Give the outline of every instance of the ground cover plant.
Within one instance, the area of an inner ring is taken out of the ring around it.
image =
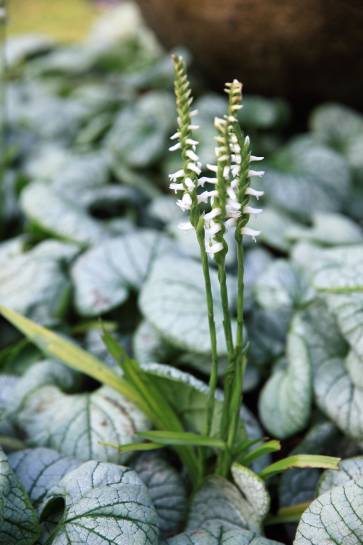
[[[197,545],[360,544],[363,540],[363,462],[362,285],[363,239],[361,226],[363,117],[337,103],[318,106],[310,115],[306,134],[294,134],[288,128],[293,113],[282,100],[242,96],[239,82],[228,83],[225,96],[210,93],[194,75],[194,100],[180,51],[174,57],[175,73],[169,52],[162,52],[129,5],[129,18],[112,41],[103,39],[101,29],[86,45],[61,46],[39,37],[15,40],[8,44],[7,120],[1,206],[0,297],[3,319],[0,330],[0,542],[4,544],[60,543]]]

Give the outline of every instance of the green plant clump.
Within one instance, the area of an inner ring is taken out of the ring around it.
[[[187,72],[188,52],[163,53],[132,5],[121,7],[113,40],[99,31],[84,45],[61,46],[43,37],[13,38],[7,45],[6,117],[2,128],[7,150],[2,155],[0,273],[0,516],[0,545],[64,544],[117,545],[355,545],[363,544],[363,303],[363,233],[360,222],[363,203],[363,116],[338,104],[322,104],[311,113],[308,133],[286,137],[290,111],[284,100],[242,95],[242,84],[236,80],[226,83],[224,96],[208,92],[198,78],[192,80],[199,93],[194,98]]]

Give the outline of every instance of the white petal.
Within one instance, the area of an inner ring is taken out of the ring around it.
[[[250,144],[250,137],[248,135],[245,137],[244,144],[247,146],[251,145]]]
[[[241,233],[244,235],[252,237],[255,240],[257,236],[262,232],[257,230],[245,226],[245,227],[242,228]]]
[[[265,173],[266,172],[262,171],[249,170],[248,175],[250,177],[262,177]]]
[[[174,145],[170,147],[169,146],[169,151],[175,151],[179,149],[181,149],[181,143],[179,142]]]
[[[184,185],[181,183],[171,183],[169,186],[170,189],[176,192],[182,190],[184,190]]]
[[[214,119],[214,126],[218,129],[222,131],[226,130],[225,129],[226,124],[226,120],[222,118],[216,117]]]
[[[170,180],[174,181],[185,176],[184,170],[182,169],[170,174],[169,176]]]
[[[216,223],[212,220],[210,224],[208,226],[207,225],[205,230],[206,232],[206,236],[210,238],[211,238],[222,229],[222,226],[220,224]]]
[[[241,206],[242,205],[234,200],[228,199],[228,201],[227,205],[229,209],[234,210],[240,210]],[[246,207],[245,206],[244,211],[246,213],[249,213],[245,211]]]
[[[223,250],[223,244],[220,242],[214,242],[214,243],[210,245],[206,245],[206,252],[209,254],[215,254],[222,250]]]
[[[236,117],[232,115],[228,115],[227,117],[228,121],[232,123],[237,122],[237,121]]]
[[[205,220],[208,220],[206,221],[213,219],[219,215],[220,215],[221,211],[222,210],[218,207],[214,208],[204,216]]]
[[[207,164],[207,169],[213,172],[217,173],[218,169],[217,165],[209,164]]]
[[[225,166],[223,172],[223,174],[224,178],[228,178],[229,176],[230,171],[230,167],[229,166]]]
[[[180,132],[178,131],[174,133],[170,138],[170,140],[174,140],[180,137]]]
[[[193,225],[189,222],[182,222],[178,224],[178,228],[181,230],[191,230],[193,229]]]
[[[246,194],[257,198],[258,199],[260,197],[264,195],[264,191],[259,191],[252,188],[253,187],[248,187],[246,190]]]
[[[190,129],[188,130],[195,130],[199,129],[199,125],[191,124],[190,124],[188,128]]]
[[[199,157],[198,156],[195,152],[191,150],[187,150],[186,153],[186,155],[190,160],[195,161],[199,161]]]
[[[186,143],[192,146],[196,146],[200,143],[199,142],[191,138],[187,138],[186,141]]]
[[[188,163],[187,167],[188,169],[189,170],[197,174],[198,176],[201,172],[201,169],[199,168],[197,164],[193,163]]]
[[[232,111],[236,111],[240,110],[243,106],[239,104],[234,104],[236,105],[232,105],[232,108],[231,106]]]
[[[198,182],[199,182],[198,185],[203,187],[205,183],[207,183],[216,184],[218,180],[217,181],[217,178],[206,177],[204,176],[200,178]]]
[[[190,117],[194,117],[194,116],[198,115],[198,110],[196,109],[192,110],[190,113]]]
[[[234,190],[230,185],[228,188],[227,186],[227,193],[230,198],[231,199],[235,201],[237,201],[237,196]]]
[[[251,155],[250,158],[250,162],[261,161],[265,158],[261,156],[257,156]]]
[[[201,193],[201,194],[197,196],[198,203],[207,203],[210,198],[217,196],[217,191],[215,190],[211,191],[205,191]]]
[[[238,217],[237,219],[237,217],[233,217],[228,219],[227,219],[225,223],[226,227],[229,228],[236,225]]]
[[[245,206],[243,209],[243,211],[245,214],[256,215],[262,213],[263,210],[261,209],[254,208],[249,206]]]
[[[189,191],[193,191],[191,190],[195,189],[195,184],[193,180],[189,177],[186,177],[184,181],[185,184]]]

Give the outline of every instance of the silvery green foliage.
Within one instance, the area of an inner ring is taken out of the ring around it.
[[[343,484],[335,486],[326,492],[321,495],[311,503],[307,510],[303,514],[298,526],[294,545],[333,545],[337,544],[352,545],[360,545],[363,540],[363,480],[360,470],[355,478],[348,480]]]
[[[17,383],[18,377],[11,375],[1,374],[0,377],[0,435],[7,436],[11,436],[15,434],[15,429],[8,416],[7,413],[14,389]]]
[[[210,352],[210,340],[203,277],[200,264],[188,259],[166,257],[156,262],[142,290],[139,302],[141,310],[146,319],[154,326],[165,339],[180,348],[203,354]],[[215,319],[216,323],[218,348],[221,356],[226,353],[222,321],[222,311],[221,304],[216,287],[216,274],[212,272],[211,279],[215,289]]]
[[[207,524],[205,528],[200,528],[193,530],[187,531],[177,536],[166,541],[166,545],[281,545],[281,543],[259,536],[248,530],[245,530],[241,528],[225,528],[217,522]]]
[[[272,310],[285,309],[292,315],[286,341],[286,356],[278,361],[272,374],[263,388],[259,401],[259,410],[260,416],[265,426],[270,433],[280,438],[285,438],[303,429],[306,425],[310,416],[312,397],[312,369],[307,350],[300,329],[300,322],[299,313],[295,311],[312,300],[313,294],[308,282],[303,273],[298,267],[285,260],[275,260],[258,279],[255,287],[256,297],[262,307]]]
[[[72,276],[75,287],[75,301],[78,312],[82,315],[94,316],[107,312],[123,303],[127,298],[131,290],[139,290],[143,284],[155,260],[161,255],[171,249],[171,241],[160,232],[148,230],[138,230],[105,242],[84,253],[75,263],[72,270]]]
[[[64,191],[62,187],[42,182],[32,182],[22,193],[21,200],[22,208],[28,219],[47,235],[53,236],[85,246],[99,242],[118,232],[130,229],[128,222],[120,222],[114,227],[109,221],[109,224],[93,217],[88,209],[100,203],[116,204],[124,202],[128,197],[124,189],[116,186],[107,186],[83,195],[83,199]],[[43,202],[47,202],[47,207],[43,206]]]
[[[248,519],[249,526],[251,529],[255,528],[257,532],[261,532],[263,522],[270,509],[270,496],[264,481],[254,472],[248,468],[237,463],[234,463],[231,468],[231,472],[233,480],[242,495],[243,510]]]
[[[262,214],[257,215],[249,220],[249,226],[261,231],[261,233],[259,237],[261,241],[277,251],[288,252],[292,245],[292,241],[290,240],[288,235],[290,230],[299,229],[302,225],[287,213],[267,204]]]
[[[279,259],[272,262],[259,277],[257,280],[255,288],[256,298],[262,308],[273,309],[287,308],[294,309],[306,304],[313,299],[314,294],[303,271],[297,266],[286,260]]]
[[[115,448],[104,446],[102,442],[110,442],[114,444],[125,444],[136,440],[135,432],[149,429],[149,423],[141,412],[129,401],[109,387],[102,387],[92,393],[72,394],[65,394],[54,386],[43,386],[26,398],[16,416],[17,425],[21,428],[25,435],[29,444],[52,448],[67,456],[73,456],[81,460],[93,459],[118,463],[124,462],[130,457],[129,453],[121,454]]]
[[[146,94],[135,103],[128,106],[121,111],[114,124],[107,138],[107,145],[112,157],[112,161],[117,169],[118,162],[134,168],[142,168],[151,164],[160,158],[166,146],[168,136],[174,124],[174,102],[171,94],[162,92],[151,92]]]
[[[308,220],[314,212],[321,210],[331,212],[339,211],[342,207],[342,203],[348,196],[350,188],[350,179],[348,166],[345,160],[337,153],[322,145],[320,146],[315,142],[301,138],[294,141],[276,155],[273,162],[277,169],[268,169],[264,182],[268,202],[302,220]],[[278,165],[282,166],[281,171]]]
[[[73,393],[79,384],[79,378],[75,373],[64,366],[52,361],[46,361],[32,366],[29,370],[19,381],[15,389],[11,406],[11,415],[13,420],[22,431],[30,445],[53,448],[65,456],[72,456],[81,460],[95,459],[118,463],[127,459],[130,454],[120,454],[116,449],[102,445],[103,441],[117,444],[128,443],[135,440],[135,433],[149,428],[149,423],[139,409],[113,389],[103,386],[93,392]]]
[[[175,348],[171,347],[160,335],[156,329],[146,320],[142,320],[136,329],[133,336],[133,352],[136,359],[139,363],[161,362],[168,361],[168,356],[175,352]]]
[[[325,143],[336,149],[344,151],[349,146],[351,141],[353,141],[362,134],[363,128],[363,117],[357,112],[344,105],[329,103],[320,106],[315,109],[310,119],[310,123],[312,130],[319,139]]]
[[[159,534],[157,514],[145,486],[135,472],[127,468],[113,464],[88,461],[65,475],[61,481],[48,492],[39,511],[45,517],[60,498],[64,501],[64,511],[57,525],[46,542],[52,545],[64,545],[72,543],[86,543],[90,545],[117,545],[124,543],[130,545],[157,545],[159,541]]]
[[[77,253],[77,248],[71,245],[62,244],[55,241],[45,241],[26,253],[17,253],[5,261],[1,266],[0,279],[0,297],[2,304],[19,312],[38,322],[50,325],[58,321],[62,316],[68,304],[70,293],[70,284],[69,279],[64,270],[64,265],[72,259]]]
[[[158,387],[180,417],[187,430],[203,434],[205,429],[206,406],[208,391],[208,386],[203,382],[197,379],[191,374],[181,371],[171,366],[154,363],[141,365],[143,369],[152,376]],[[253,439],[261,437],[262,433],[259,424],[252,414],[246,407],[241,407],[240,417],[244,422],[248,436]],[[213,428],[218,429],[220,422],[222,405],[220,392],[217,392]]]
[[[317,485],[321,472],[319,469],[291,469],[282,474],[279,486],[279,498],[280,506],[283,507],[311,501],[315,498]],[[342,439],[336,427],[331,423],[327,421],[323,421],[313,425],[306,435],[296,448],[291,453],[292,455],[301,453],[339,455],[342,451]]]
[[[280,358],[285,355],[285,347],[291,313],[290,309],[286,308],[276,310],[259,308],[255,303],[247,317],[246,324],[250,346],[248,357],[252,364],[263,368],[269,366]]]
[[[8,67],[15,67],[35,55],[43,54],[51,50],[56,44],[48,37],[41,34],[37,34],[32,34],[20,35],[7,39],[5,54],[6,52],[6,63]]]
[[[10,465],[17,476],[23,487],[29,495],[31,502],[36,506],[43,500],[45,496],[52,487],[58,484],[67,472],[71,471],[80,465],[80,461],[73,458],[63,456],[51,449],[39,447],[11,453],[8,458]]]
[[[332,489],[337,486],[341,486],[351,481],[355,482],[362,479],[363,475],[363,456],[357,456],[357,457],[346,459],[340,462],[338,470],[326,470],[323,474],[318,484],[317,492],[320,495]]]
[[[167,545],[252,545],[278,545],[276,541],[267,540],[254,531],[255,522],[248,519],[251,511],[251,507],[236,486],[221,477],[216,476],[208,478],[194,496],[191,505],[189,517],[185,531],[181,534],[167,541]],[[249,491],[249,500],[253,498],[253,486]]]
[[[39,535],[39,524],[33,508],[27,494],[18,481],[9,464],[5,454],[0,448],[0,545],[31,545],[36,542]]]
[[[161,533],[166,536],[175,535],[181,528],[183,524],[187,510],[187,500],[185,484],[181,476],[174,467],[158,454],[152,453],[142,453],[132,465],[133,468],[147,487],[154,506],[157,512],[159,521],[158,525]]]
[[[287,232],[289,240],[298,241],[310,241],[325,246],[330,246],[360,243],[363,241],[363,233],[361,227],[349,218],[341,214],[320,212],[316,212],[312,219],[313,223],[313,227],[300,226],[290,227]]]

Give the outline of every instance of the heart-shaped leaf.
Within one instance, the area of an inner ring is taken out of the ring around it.
[[[264,519],[268,513],[270,508],[270,497],[263,480],[255,473],[248,468],[237,463],[232,464],[231,472],[234,482],[242,494],[242,501],[244,505],[244,512],[248,518],[250,528],[254,527],[259,533],[261,530],[261,526]]]
[[[198,353],[210,353],[210,340],[203,277],[200,265],[191,260],[176,258],[164,257],[156,262],[142,290],[140,298],[140,307],[145,317],[160,333],[164,338],[179,347]],[[215,294],[215,316],[218,348],[220,355],[226,354],[226,346],[223,333],[221,301],[218,295],[216,274],[212,272],[211,278]]]
[[[59,483],[66,473],[73,470],[82,463],[74,458],[63,456],[53,450],[46,448],[34,448],[13,453],[9,455],[9,463],[16,474],[23,487],[29,495],[30,500],[35,506],[39,505],[51,488]]]
[[[26,253],[18,254],[10,258],[2,265],[0,275],[0,298],[3,304],[41,323],[52,324],[58,321],[66,309],[70,292],[70,283],[62,265],[74,257],[77,251],[73,246],[47,241],[37,246],[32,250]]]
[[[157,454],[153,453],[144,453],[138,457],[133,464],[133,468],[147,487],[153,503],[159,518],[159,527],[162,534],[167,536],[175,534],[180,529],[185,517],[187,507],[186,492],[184,482],[178,472],[165,460]]]
[[[123,542],[132,545],[158,545],[159,532],[157,515],[145,486],[135,472],[127,468],[112,464],[89,461],[70,472],[49,492],[42,505],[41,514],[44,519],[61,498],[64,503],[64,511],[57,525],[53,530],[46,542],[52,545],[64,545],[68,543],[86,543],[90,545],[118,545]]]
[[[276,369],[265,385],[260,396],[259,405],[259,411],[262,421],[269,432],[280,438],[288,437],[301,430],[306,426],[310,416],[312,397],[312,368],[309,355],[301,329],[300,318],[297,313],[292,320],[287,340],[287,361]]]
[[[38,521],[27,494],[20,484],[17,478],[13,472],[3,451],[0,448],[0,541],[1,545],[32,545],[38,539],[39,533],[39,525]]]
[[[72,270],[72,275],[75,288],[76,307],[81,315],[95,316],[115,308],[126,300],[130,291],[140,289],[146,278],[155,259],[171,249],[171,242],[163,235],[155,231],[147,230],[140,230],[105,242],[101,245],[95,247],[82,255],[76,262]]]
[[[339,470],[326,470],[323,474],[319,482],[317,491],[319,495],[323,494],[337,486],[341,486],[351,481],[355,482],[363,478],[363,456],[359,456],[352,458],[343,460],[339,465]]]

